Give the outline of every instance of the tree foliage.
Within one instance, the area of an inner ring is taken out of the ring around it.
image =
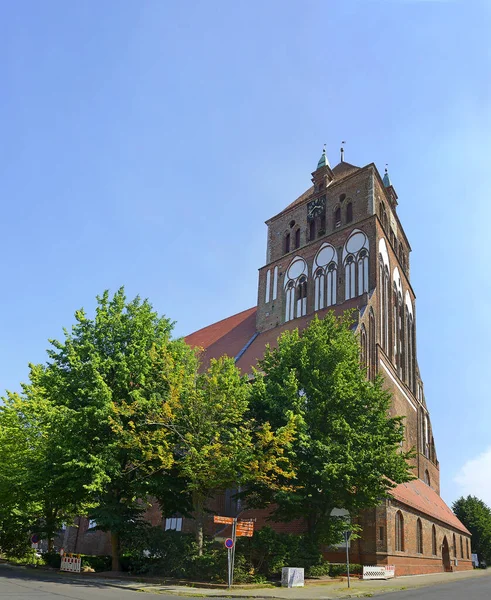
[[[459,519],[472,534],[472,540],[471,542],[472,552],[477,554],[480,560],[484,560],[487,564],[491,564],[491,509],[481,500],[474,496],[470,496],[460,498],[452,504],[452,508],[454,512]]]
[[[334,542],[339,528],[330,516],[333,508],[343,508],[355,516],[361,509],[376,506],[396,484],[412,479],[408,460],[413,453],[402,451],[401,445],[404,437],[403,418],[389,416],[390,394],[382,388],[382,380],[368,381],[360,365],[358,342],[352,330],[352,321],[348,314],[339,319],[329,312],[324,319],[314,318],[301,335],[297,330],[287,331],[281,336],[275,349],[268,348],[255,373],[251,403],[253,412],[260,421],[269,422],[274,429],[285,426],[289,414],[294,414],[299,422],[298,434],[291,447],[289,458],[296,475],[293,489],[272,490],[255,486],[248,491],[249,501],[257,505],[276,503],[274,518],[278,520],[306,519],[310,534],[319,540]]]

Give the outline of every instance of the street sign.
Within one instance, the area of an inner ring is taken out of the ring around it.
[[[226,548],[229,549],[229,550],[233,548],[234,544],[234,540],[231,538],[227,538],[224,543]]]
[[[228,524],[232,525],[234,522],[234,518],[230,517],[215,515],[214,518],[214,523],[224,524]]]
[[[236,528],[236,537],[252,537],[254,532],[254,521],[238,521]]]
[[[350,539],[352,532],[350,531],[344,531],[343,534],[344,539],[346,543],[348,543]]]
[[[34,534],[31,536],[31,540],[32,544],[36,544],[40,541],[40,537],[39,534]]]

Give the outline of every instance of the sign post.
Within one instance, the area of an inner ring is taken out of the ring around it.
[[[345,541],[346,547],[346,554],[347,572],[348,588],[350,588],[350,581],[349,560],[349,542],[351,535],[351,531],[348,530],[343,532],[343,536]]]
[[[235,517],[227,517],[216,515],[214,517],[214,523],[229,525],[232,525],[232,537],[226,539],[224,543],[228,553],[228,588],[232,588],[233,581],[236,541],[237,537],[252,537],[254,529],[254,520],[239,520]]]

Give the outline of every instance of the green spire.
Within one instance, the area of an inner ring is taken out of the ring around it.
[[[325,145],[324,144],[323,152],[321,157],[318,162],[317,167],[317,169],[319,169],[325,166],[330,166],[327,158]]]
[[[385,187],[391,187],[392,185],[391,181],[389,176],[387,166],[385,169],[385,173],[383,179],[383,183]]]

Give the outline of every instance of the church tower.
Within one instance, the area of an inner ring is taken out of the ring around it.
[[[187,337],[187,342],[205,349],[205,360],[227,354],[234,357],[237,365],[246,374],[263,355],[266,344],[275,345],[278,336],[286,329],[304,329],[315,315],[321,317],[331,310],[340,316],[346,309],[354,309],[361,361],[369,379],[381,374],[392,398],[391,414],[405,417],[404,450],[414,449],[413,470],[415,480],[396,486],[391,492],[391,498],[383,501],[376,509],[365,511],[359,518],[364,533],[351,549],[352,561],[367,565],[395,565],[398,575],[471,569],[470,534],[440,497],[440,471],[416,351],[416,315],[415,294],[410,281],[410,245],[397,213],[398,197],[387,170],[382,177],[374,163],[359,167],[346,162],[341,148],[341,161],[331,169],[325,148],[311,176],[311,187],[279,213],[267,221],[267,242],[266,263],[259,271],[257,306],[200,330]],[[342,563],[344,547],[326,549],[326,559]],[[251,512],[250,517],[262,517]]]

